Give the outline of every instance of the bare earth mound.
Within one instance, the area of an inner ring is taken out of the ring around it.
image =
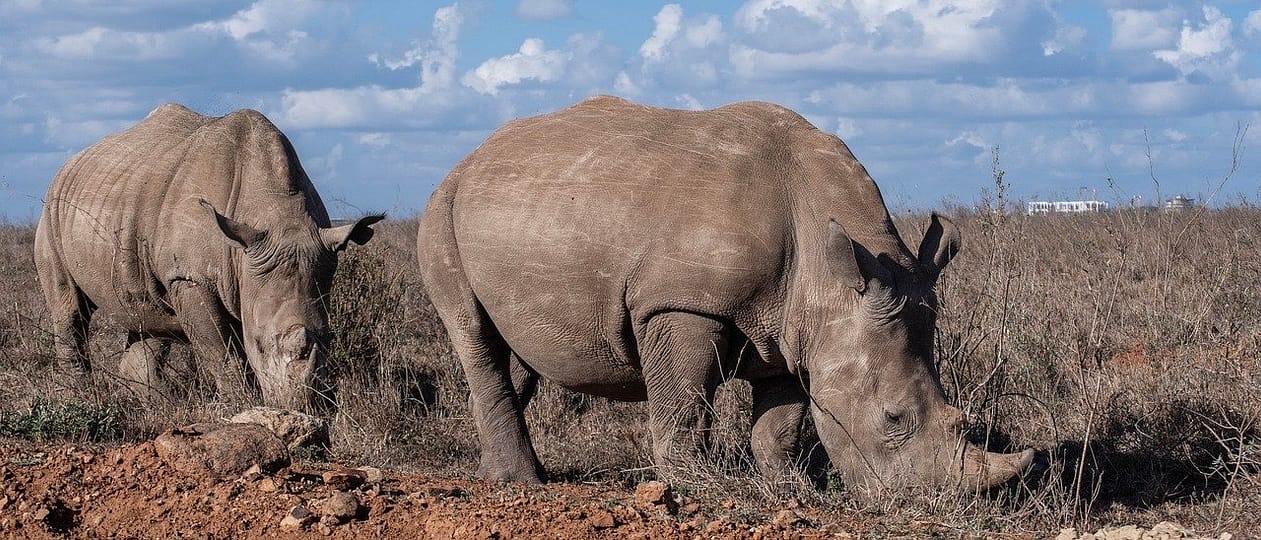
[[[544,486],[506,485],[328,465],[314,466],[292,465],[269,475],[253,471],[234,478],[218,479],[208,474],[190,474],[160,458],[153,442],[115,447],[36,444],[9,439],[0,445],[0,537],[37,538],[236,538],[248,537],[419,538],[587,538],[591,537],[654,538],[730,537],[757,538],[846,537],[846,532],[868,528],[857,522],[846,527],[814,521],[811,509],[789,510],[773,516],[748,517],[723,508],[699,508],[685,500],[671,505],[647,488],[635,491],[607,485],[594,486],[555,484]]]

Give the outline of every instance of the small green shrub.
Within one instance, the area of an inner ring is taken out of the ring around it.
[[[122,434],[120,410],[115,406],[85,403],[73,401],[63,402],[53,402],[43,399],[35,399],[26,410],[12,411],[0,411],[0,436],[21,438],[39,441],[58,439],[87,440],[97,442],[119,439]]]

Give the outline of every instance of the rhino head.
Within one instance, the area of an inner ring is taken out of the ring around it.
[[[1011,454],[989,453],[965,441],[963,413],[946,401],[932,355],[937,303],[933,290],[939,274],[960,247],[960,233],[950,221],[934,214],[915,261],[900,264],[885,256],[875,256],[849,238],[840,224],[829,223],[827,252],[832,298],[822,311],[819,340],[806,355],[811,389],[811,412],[826,451],[850,488],[860,493],[893,489],[953,487],[979,491],[999,485],[1019,475],[1030,465],[1034,451]]]
[[[224,216],[204,200],[200,203],[213,217],[220,233],[230,246],[241,251],[237,272],[242,341],[245,355],[267,405],[305,409],[314,405],[317,398],[316,379],[323,369],[330,342],[330,334],[326,301],[336,269],[338,255],[351,241],[362,246],[374,236],[372,225],[384,219],[383,215],[366,216],[351,224],[335,227],[319,227],[309,220],[301,220],[281,228],[262,230]]]

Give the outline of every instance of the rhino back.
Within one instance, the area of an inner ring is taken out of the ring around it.
[[[828,201],[802,201],[812,195],[798,184],[809,166],[795,156],[798,139],[818,131],[789,110],[767,104],[739,104],[701,113],[643,107],[615,98],[596,98],[550,115],[515,121],[502,128],[455,169],[445,182],[455,186],[452,218],[461,264],[476,296],[514,350],[544,376],[580,390],[594,380],[632,382],[639,376],[634,337],[651,315],[674,310],[707,314],[733,323],[766,358],[775,347],[793,267],[800,207],[827,207]]]
[[[164,293],[173,280],[186,279],[216,287],[231,310],[236,303],[231,251],[197,201],[204,198],[227,216],[241,219],[251,212],[258,220],[244,219],[252,225],[317,221],[327,226],[327,215],[299,165],[294,176],[286,164],[297,161],[282,134],[256,111],[240,111],[221,118],[207,117],[170,103],[156,109],[137,125],[92,145],[66,163],[52,182],[40,227],[49,229],[50,241],[63,268],[94,303],[137,329],[179,332]]]

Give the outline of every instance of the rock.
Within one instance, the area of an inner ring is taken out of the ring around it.
[[[1096,536],[1106,540],[1142,540],[1145,529],[1132,525],[1128,525],[1112,529],[1102,529],[1096,532]]]
[[[254,407],[236,414],[228,420],[232,423],[255,424],[265,427],[283,441],[290,450],[328,443],[328,426],[326,421],[318,417],[292,410],[267,407]]]
[[[1075,540],[1078,538],[1078,534],[1075,528],[1063,528],[1055,538],[1055,540]]]
[[[1180,524],[1168,521],[1162,521],[1154,526],[1144,534],[1144,539],[1149,538],[1157,540],[1170,540],[1195,537],[1194,532],[1181,526]]]
[[[366,476],[362,471],[347,469],[338,469],[325,472],[321,475],[324,484],[334,489],[343,490],[353,489],[364,483]]]
[[[302,505],[300,504],[293,507],[281,521],[281,528],[286,529],[295,530],[302,529],[308,524],[315,521],[315,515]]]
[[[363,467],[359,467],[357,470],[363,473],[365,480],[369,483],[377,483],[382,481],[384,477],[383,472],[381,469],[374,467],[367,466]]]
[[[800,518],[796,512],[792,510],[785,509],[777,512],[772,521],[773,524],[780,527],[791,527],[800,522]]]
[[[615,527],[616,523],[614,516],[609,512],[602,510],[594,510],[588,518],[588,523],[597,530],[608,529]]]
[[[154,448],[161,459],[179,471],[190,474],[207,474],[220,478],[239,476],[256,464],[260,471],[271,474],[290,464],[290,456],[287,448],[272,432],[257,424],[217,424],[203,423],[170,430],[159,435],[154,442]]]
[[[672,489],[667,483],[660,481],[652,481],[638,484],[635,491],[635,500],[637,504],[643,507],[650,507],[660,505],[675,506],[676,503]]]
[[[329,498],[324,500],[320,505],[320,511],[323,516],[336,520],[336,523],[341,523],[351,520],[358,514],[360,507],[360,503],[358,499],[354,494],[341,491],[336,491]]]
[[[279,490],[279,486],[275,479],[271,478],[264,478],[259,481],[258,485],[258,489],[262,492],[267,493],[271,493],[275,492]]]

